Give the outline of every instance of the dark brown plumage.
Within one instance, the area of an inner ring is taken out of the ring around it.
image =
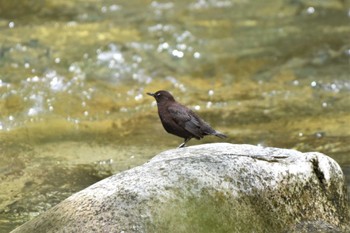
[[[214,135],[220,138],[226,138],[227,136],[211,128],[211,126],[200,118],[200,117],[191,110],[185,106],[175,101],[174,97],[168,92],[163,90],[161,90],[154,93],[147,93],[148,95],[153,96],[156,100],[158,108],[158,112],[159,116],[164,128],[168,133],[184,138],[184,143],[180,144],[179,148],[184,147],[188,141],[192,138],[200,139],[207,135]]]

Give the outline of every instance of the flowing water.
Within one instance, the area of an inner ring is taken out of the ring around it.
[[[289,148],[305,151],[319,151],[331,156],[341,165],[350,185],[350,0],[309,1],[305,0],[274,0],[260,1],[238,0],[180,0],[176,1],[66,0],[0,0],[0,192],[0,232],[7,232],[43,212],[72,194],[110,175],[143,163],[161,151],[178,146],[182,139],[166,134],[159,121],[154,99],[144,93],[162,89],[169,90],[178,100],[194,109],[215,128],[230,136],[225,142]],[[221,141],[215,137],[208,137],[201,141],[191,140],[188,145]]]

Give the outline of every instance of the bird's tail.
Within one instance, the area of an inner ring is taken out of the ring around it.
[[[226,135],[221,133],[221,132],[216,131],[212,134],[222,139],[227,138],[227,136]]]

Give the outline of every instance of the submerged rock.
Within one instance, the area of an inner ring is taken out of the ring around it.
[[[32,232],[136,232],[294,232],[302,222],[313,224],[321,222],[334,231],[343,230],[348,222],[347,195],[345,188],[343,174],[338,164],[327,156],[316,152],[304,153],[292,150],[273,148],[265,148],[249,145],[236,145],[225,143],[216,143],[169,150],[158,155],[145,164],[109,177],[73,195],[45,213],[12,231],[21,233]],[[304,229],[317,229],[318,223]]]

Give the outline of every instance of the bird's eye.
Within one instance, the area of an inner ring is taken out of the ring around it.
[[[156,95],[157,97],[161,96],[161,93],[157,93]]]

